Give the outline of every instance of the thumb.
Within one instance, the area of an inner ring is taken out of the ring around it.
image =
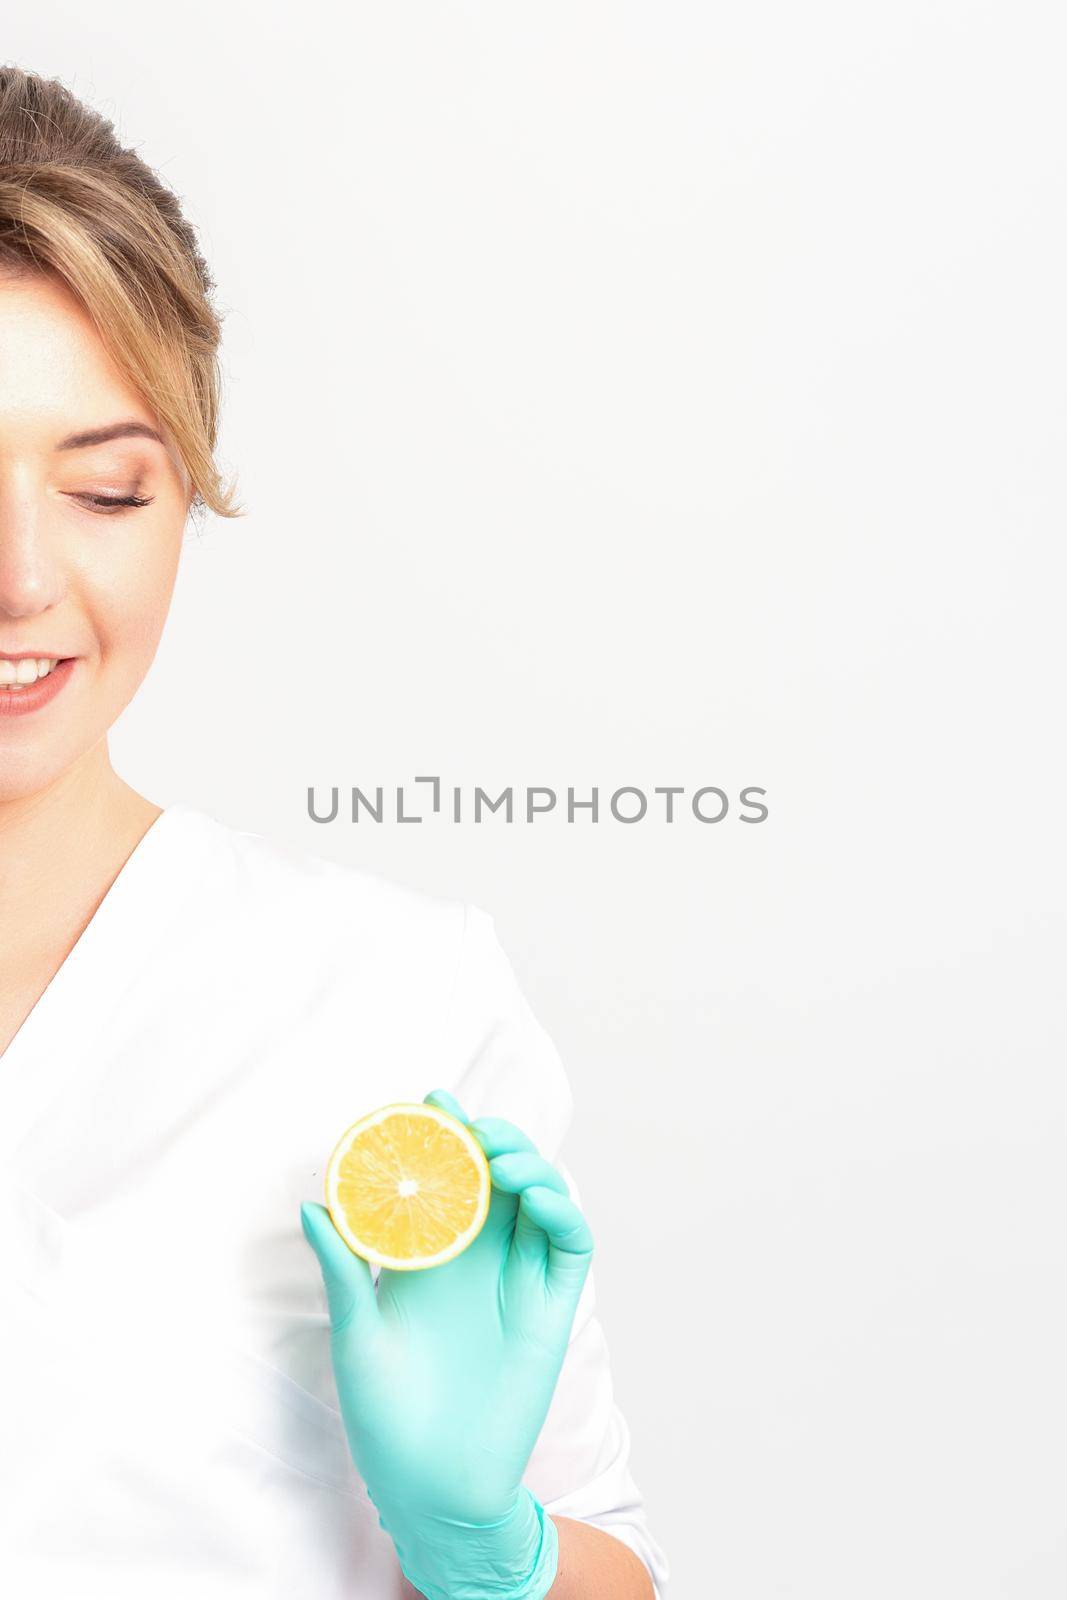
[[[379,1314],[375,1288],[368,1263],[351,1250],[334,1225],[327,1208],[320,1204],[305,1202],[301,1205],[301,1221],[304,1234],[315,1253],[323,1276],[333,1333],[338,1334],[354,1323],[377,1324]]]

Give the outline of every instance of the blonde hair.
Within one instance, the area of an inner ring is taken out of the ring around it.
[[[221,379],[218,357],[222,321],[211,300],[215,285],[176,196],[132,149],[122,147],[109,120],[79,101],[64,84],[10,65],[0,65],[0,272],[18,276],[39,273],[56,275],[83,305],[114,363],[154,411],[190,477],[192,511],[207,509],[224,518],[243,515],[231,485],[223,485],[214,457],[219,427]]]

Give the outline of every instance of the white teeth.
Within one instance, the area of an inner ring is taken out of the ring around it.
[[[0,687],[7,688],[30,685],[47,675],[56,667],[58,658],[25,658],[15,661],[0,657]]]

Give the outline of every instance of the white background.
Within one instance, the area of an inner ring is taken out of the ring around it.
[[[671,1558],[676,1598],[1062,1597],[1067,1584],[1063,772],[1065,237],[1064,29],[1054,4],[476,4],[79,4],[13,10],[3,28],[6,58],[62,79],[105,112],[184,198],[217,278],[226,321],[224,465],[238,475],[248,517],[190,532],[174,611],[157,664],[112,745],[119,770],[148,794],[486,907],[570,1069],[578,1106],[568,1152],[597,1234],[600,1299],[651,1522]],[[767,824],[677,822],[314,826],[305,789],[407,783],[419,772],[462,786],[766,786]]]

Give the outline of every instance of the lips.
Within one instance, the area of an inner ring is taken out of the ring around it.
[[[0,721],[28,715],[45,707],[60,694],[76,667],[76,658],[39,657],[24,655],[19,657],[0,656]],[[43,662],[47,670],[40,674],[39,665]],[[25,681],[18,682],[20,674]]]

